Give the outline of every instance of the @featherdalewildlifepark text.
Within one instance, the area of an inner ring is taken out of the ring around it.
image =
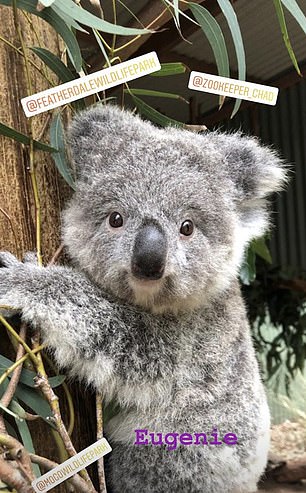
[[[231,432],[224,434],[223,437],[219,437],[219,433],[217,428],[214,428],[210,434],[201,432],[197,433],[179,433],[171,432],[167,433],[149,432],[148,429],[138,429],[134,430],[136,435],[134,445],[149,445],[158,446],[167,445],[167,450],[175,450],[178,445],[188,446],[195,445],[197,446],[202,445],[212,445],[216,446],[227,445],[232,446],[238,443],[237,435]]]

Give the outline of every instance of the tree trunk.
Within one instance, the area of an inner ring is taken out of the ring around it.
[[[29,146],[24,146],[6,137],[0,137],[0,250],[9,250],[21,260],[26,251],[36,251],[36,228],[34,196],[29,171],[30,160]],[[60,244],[60,212],[66,199],[70,194],[70,190],[57,172],[51,156],[47,152],[35,151],[34,158],[41,209],[41,237],[43,260],[44,266],[48,263]],[[20,99],[30,94],[25,71],[24,57],[11,47],[0,40],[0,121],[24,134],[29,134],[29,120],[24,115]],[[73,397],[76,408],[76,425],[73,437],[74,445],[78,451],[95,441],[94,398],[88,393],[86,397],[87,402],[85,407],[85,399],[79,391],[78,386],[74,384]],[[18,21],[26,47],[43,45],[57,55],[60,51],[60,42],[57,35],[47,23],[35,16],[29,16],[18,10]],[[58,462],[57,450],[49,427],[43,421],[34,421],[31,426],[37,455],[42,455]],[[0,16],[1,36],[17,47],[21,46],[14,21],[13,8],[0,6]],[[49,112],[33,117],[33,137],[48,143]],[[47,89],[50,85],[37,70],[30,65],[30,75],[33,93]],[[0,353],[16,357],[6,336],[4,327],[0,325]],[[27,49],[29,57],[42,68],[42,63]],[[53,490],[60,492],[69,491],[62,485]],[[47,69],[47,76],[57,83],[54,75]],[[67,414],[60,399],[64,422]]]
[[[35,212],[32,187],[28,171],[29,163],[29,146],[25,147],[18,143],[8,138],[0,136],[1,149],[0,172],[0,204],[2,211],[0,217],[0,236],[1,248],[16,253],[19,258],[27,251],[36,250],[35,233]],[[60,211],[67,194],[67,188],[55,170],[53,160],[49,154],[41,151],[35,151],[35,162],[42,213],[42,249],[44,257],[44,263],[48,261],[60,244]],[[28,95],[28,91],[23,57],[2,42],[0,46],[0,61],[1,65],[0,78],[0,122],[12,127],[25,134],[29,134],[29,120],[25,116],[19,99]],[[16,46],[20,47],[20,41],[15,29],[12,8],[1,6],[0,10],[1,36]],[[42,20],[32,16],[33,27],[40,41],[48,40],[48,49],[54,53],[59,53],[59,42],[56,33]],[[38,42],[28,22],[22,13],[18,10],[18,21],[20,25],[26,46],[37,46]],[[33,117],[34,137],[47,140],[46,135],[40,136],[46,121],[50,118],[48,113],[44,113],[38,116]],[[47,83],[36,70],[30,66],[33,93],[49,88]],[[36,56],[35,63],[42,66]],[[28,51],[29,56],[34,60],[34,56]],[[49,77],[53,77],[49,71]]]

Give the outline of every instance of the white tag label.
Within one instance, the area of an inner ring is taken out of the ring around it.
[[[69,478],[92,463],[108,453],[112,450],[109,444],[105,438],[102,438],[82,451],[33,481],[32,486],[37,493],[42,493],[48,491]]]
[[[74,80],[24,98],[21,101],[26,116],[30,117],[60,106],[104,90],[141,77],[154,72],[160,70],[161,68],[156,52],[151,52],[127,61]]]
[[[198,72],[192,71],[190,75],[188,87],[190,89],[226,96],[234,98],[247,100],[270,105],[275,105],[277,100],[279,88],[239,80]]]

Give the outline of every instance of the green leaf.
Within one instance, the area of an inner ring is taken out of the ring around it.
[[[23,144],[30,145],[30,139],[27,135],[23,134],[12,128],[2,123],[0,123],[0,135],[1,135],[14,139],[14,140]],[[57,152],[57,149],[54,148],[50,146],[39,141],[33,140],[33,142],[34,148],[40,150],[48,152]]]
[[[252,247],[250,245],[246,254],[245,258],[241,267],[240,274],[240,278],[243,284],[248,285],[255,280],[256,276],[256,272],[255,261],[256,258],[255,253]]]
[[[75,75],[71,72],[69,68],[61,61],[59,57],[58,57],[48,50],[44,48],[36,47],[31,47],[31,50],[55,73],[62,82],[67,82],[76,79]]]
[[[93,29],[93,32],[100,49],[109,67],[111,65],[110,61],[103,44],[96,29]]]
[[[262,258],[268,263],[272,264],[272,259],[271,254],[266,244],[265,239],[266,238],[262,237],[253,241],[251,245],[252,245],[253,250],[256,254]]]
[[[46,400],[42,396],[38,390],[30,388],[20,383],[16,389],[15,395],[19,399],[24,403],[38,415],[42,417],[50,426],[53,426],[50,420],[51,415],[52,417],[52,412],[50,407]]]
[[[179,6],[178,8],[179,1],[177,0],[173,0],[173,4],[174,14],[176,22],[177,28],[180,29],[180,25],[179,12]]]
[[[190,8],[194,16],[199,23],[203,32],[207,38],[210,44],[214,54],[217,66],[219,76],[229,77],[230,75],[229,62],[227,50],[223,34],[221,29],[215,18],[211,15],[209,11],[202,6],[194,3],[189,3]]]
[[[276,11],[281,29],[283,39],[289,55],[294,66],[298,74],[301,75],[297,60],[296,58],[290,41],[288,32],[285,18],[284,13],[281,2],[281,0],[273,0]]]
[[[22,419],[23,420],[15,420],[22,442],[28,452],[35,454],[36,453],[34,447],[31,435],[26,420]],[[10,405],[11,410],[21,417],[26,415],[25,411],[22,406],[18,402],[15,398]],[[36,477],[41,476],[41,472],[39,466],[36,464],[32,464],[33,470]]]
[[[12,425],[6,420],[4,419],[5,426],[8,433],[10,435],[17,439],[18,439],[18,437],[16,432]]]
[[[51,145],[55,147],[59,151],[51,155],[54,160],[57,168],[60,173],[65,180],[71,188],[75,190],[75,185],[68,162],[66,151],[65,138],[64,130],[61,118],[61,113],[59,112],[54,114],[50,127],[50,141]]]
[[[181,10],[177,7],[176,6],[178,14],[186,18],[191,22],[199,26],[199,25],[193,18],[189,16],[182,10]],[[172,2],[169,0],[164,0],[165,3],[173,8],[174,8],[175,0]],[[176,15],[174,15],[174,19],[177,27],[180,32],[180,27],[176,19]],[[178,5],[178,2],[177,3]]]
[[[0,409],[8,414],[12,416],[17,420],[21,420],[20,419],[15,413],[5,406],[0,402]]]
[[[61,61],[59,57],[58,57],[48,50],[44,48],[36,47],[31,47],[30,49],[58,76],[61,82],[66,82],[77,79],[76,75]],[[85,103],[84,99],[79,100],[69,103],[78,111],[85,109]]]
[[[113,24],[101,19],[75,4],[72,0],[55,0],[54,5],[66,15],[79,22],[92,28],[94,28],[107,33],[121,35],[131,35],[146,34],[151,33],[154,31],[146,29],[142,29],[128,28]]]
[[[171,62],[169,63],[165,63],[161,64],[161,68],[159,71],[149,74],[149,75],[154,77],[169,76],[180,74],[186,72],[188,68],[187,66],[180,62]]]
[[[32,0],[16,0],[16,6],[21,9],[33,14],[43,19],[51,25],[55,30],[63,39],[71,56],[71,60],[75,68],[78,73],[82,70],[82,59],[80,49],[76,38],[65,22],[51,7],[38,11],[36,8],[36,3]],[[7,6],[12,6],[12,0],[0,0],[0,4]]]
[[[79,26],[81,25],[67,15],[61,10],[57,8],[55,4],[52,5],[52,10],[56,12],[62,20],[66,23],[69,28],[73,27],[75,29],[85,33],[88,34],[88,30],[87,32],[83,27]]]
[[[246,77],[246,67],[245,52],[241,32],[238,20],[234,9],[230,1],[231,0],[217,0],[220,7],[225,17],[232,35],[233,40],[236,53],[237,60],[238,66],[238,79],[244,81]],[[236,99],[233,111],[231,117],[232,119],[238,111],[242,102],[241,99]]]
[[[20,378],[20,382],[30,387],[35,387],[34,380],[36,373],[27,369],[23,368],[21,372]],[[0,373],[5,371],[15,363],[1,354],[0,357]],[[54,388],[62,384],[65,380],[65,375],[57,375],[59,376],[49,377],[49,382],[52,388]],[[11,378],[12,374],[7,377]]]
[[[170,118],[162,114],[144,102],[136,96],[132,95],[132,97],[137,107],[139,112],[153,122],[163,127],[168,126],[184,127],[183,123],[176,120]]]
[[[162,92],[153,90],[141,89],[125,89],[124,92],[126,93],[130,93],[134,95],[140,95],[156,97],[167,98],[171,99],[182,100],[188,104],[188,101],[183,98],[182,96],[175,94],[166,92]]]
[[[218,73],[220,76],[229,77],[230,73],[229,62],[226,45],[222,31],[218,23],[215,18],[211,15],[209,11],[202,6],[195,4],[188,4],[191,6],[191,10],[193,14],[198,21],[204,34],[205,34],[210,44],[214,54],[217,66]],[[225,96],[219,96],[219,108],[220,110],[225,100]]]
[[[45,7],[49,7],[55,0],[39,0],[41,4],[45,6]]]
[[[306,35],[306,17],[303,12],[300,8],[296,1],[297,0],[282,0],[283,5],[284,5],[295,19],[300,26],[301,28],[304,32]]]

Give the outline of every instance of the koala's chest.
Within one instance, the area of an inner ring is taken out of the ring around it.
[[[145,378],[151,381],[162,379],[181,380],[184,375],[195,380],[202,380],[204,374],[213,369],[220,345],[217,338],[212,335],[206,336],[205,331],[202,327],[194,327],[193,320],[185,321],[157,318],[146,316],[139,316],[133,322],[129,321],[125,326],[127,330],[117,335],[117,355],[115,362],[117,371],[126,378],[139,379]]]

